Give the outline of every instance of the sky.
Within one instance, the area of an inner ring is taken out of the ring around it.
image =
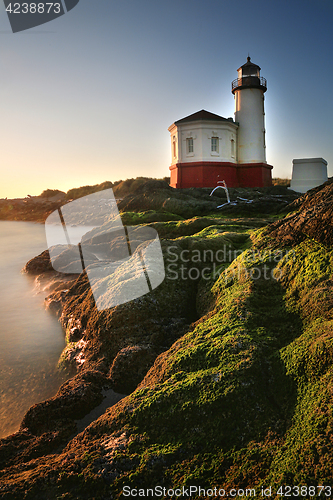
[[[45,188],[67,190],[74,187],[141,176],[162,178],[169,175],[171,149],[168,128],[173,122],[202,109],[227,117],[234,117],[234,99],[231,93],[231,81],[237,77],[237,68],[246,62],[249,53],[253,62],[261,67],[261,75],[267,79],[267,91],[265,95],[267,162],[273,166],[273,177],[291,177],[293,158],[322,157],[328,161],[328,175],[333,176],[333,92],[333,41],[332,36],[333,0],[245,0],[80,0],[77,6],[65,15],[39,27],[13,34],[2,1],[0,5],[0,118],[1,170],[0,199],[40,194]]]

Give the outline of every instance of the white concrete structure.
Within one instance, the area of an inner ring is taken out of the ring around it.
[[[306,158],[302,159],[294,159],[293,161],[292,178],[290,188],[291,189],[297,192],[304,193],[309,190],[322,184],[328,180],[327,167],[327,161],[322,158]]]
[[[225,162],[236,163],[237,147],[237,134],[238,124],[234,123],[232,118],[227,119],[204,110],[202,110],[183,119],[177,121],[168,128],[171,137],[172,163],[191,163],[199,160],[205,162]]]
[[[238,78],[233,83],[233,92],[235,99],[235,122],[239,122],[238,137],[238,163],[266,163],[265,126],[264,97],[264,93],[267,89],[267,84],[265,79],[260,76],[260,67],[252,63],[249,56],[246,63],[238,69]]]

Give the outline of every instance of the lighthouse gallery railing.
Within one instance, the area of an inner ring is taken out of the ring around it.
[[[232,90],[233,90],[238,87],[247,86],[259,86],[267,88],[267,80],[263,77],[247,76],[245,76],[241,78],[236,78],[232,83]]]

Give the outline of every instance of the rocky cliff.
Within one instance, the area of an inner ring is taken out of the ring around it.
[[[288,215],[271,223],[259,217],[246,217],[246,203],[235,203],[235,215],[213,215],[204,197],[191,209],[198,214],[188,213],[189,200],[180,203],[165,186],[147,186],[122,201],[123,221],[127,224],[147,224],[156,228],[162,241],[166,271],[165,281],[150,294],[114,308],[97,312],[85,273],[71,278],[69,287],[51,270],[47,252],[27,265],[27,271],[53,277],[54,289],[45,301],[63,324],[68,343],[60,362],[77,370],[76,374],[61,387],[55,397],[32,407],[25,416],[19,432],[1,441],[0,491],[3,499],[90,499],[123,498],[124,487],[137,491],[159,486],[167,490],[162,498],[169,498],[168,489],[189,486],[224,490],[254,488],[271,487],[275,495],[281,485],[329,486],[332,475],[333,417],[332,413],[333,337],[332,297],[333,269],[331,200],[333,195],[333,183],[329,181],[283,209]],[[106,408],[104,403],[119,393],[117,403]],[[200,498],[219,498],[208,493]]]

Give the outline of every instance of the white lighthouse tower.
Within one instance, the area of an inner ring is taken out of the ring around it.
[[[232,82],[232,92],[235,97],[235,121],[239,123],[238,136],[238,164],[255,163],[261,164],[266,162],[265,130],[264,95],[267,89],[267,83],[266,79],[260,76],[260,67],[252,63],[249,56],[247,62],[238,69],[238,78]]]

